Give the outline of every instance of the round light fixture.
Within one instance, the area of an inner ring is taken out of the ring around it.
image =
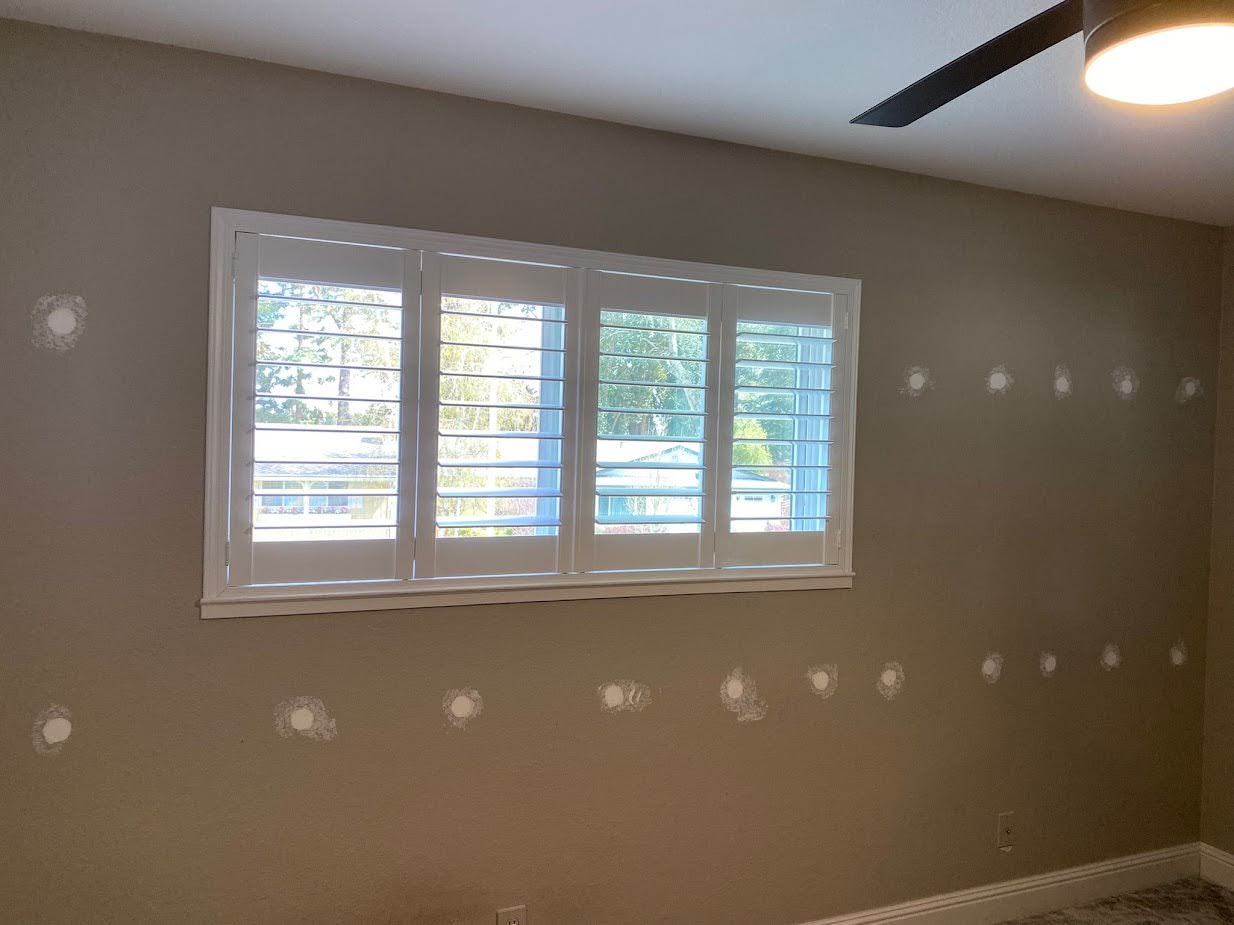
[[[1219,94],[1234,88],[1234,0],[1085,0],[1084,17],[1086,60],[1085,79],[1089,89],[1106,98],[1142,105],[1165,105],[1183,103]]]

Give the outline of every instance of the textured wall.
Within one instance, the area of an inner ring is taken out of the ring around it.
[[[1203,841],[1234,853],[1234,757],[1234,690],[1229,682],[1234,665],[1234,227],[1225,231],[1224,292],[1220,343],[1219,386],[1217,406],[1210,586],[1207,635],[1206,688],[1204,707],[1203,790]]]
[[[709,922],[777,925],[1192,840],[1199,832],[1202,669],[1222,236],[1216,229],[149,45],[0,22],[0,425],[3,480],[0,647],[0,919],[25,922],[489,923],[495,906],[528,900],[540,925]],[[864,279],[855,546],[856,590],[604,601],[201,622],[194,603],[200,593],[209,209],[213,204]],[[32,346],[29,309],[45,292],[81,293],[91,306],[86,336],[63,355]],[[339,724],[333,743],[277,737],[273,705],[298,693],[322,697]],[[765,721],[740,725],[719,704],[719,683],[741,663],[771,707]],[[655,703],[641,714],[600,715],[594,685],[613,676],[651,683]],[[35,754],[30,724],[50,702],[71,708],[75,731],[58,756]],[[483,692],[485,714],[461,732],[442,720],[442,691],[469,684]],[[840,691],[824,703],[808,693],[803,669],[814,660],[839,663]],[[889,704],[874,689],[879,665],[894,658],[907,669],[905,691]],[[905,366],[929,365],[937,388],[915,401],[897,393]],[[1017,811],[1020,843],[1010,856],[992,848],[996,811]],[[1108,370],[1134,366],[1142,383],[1135,401],[1116,400]],[[1003,362],[1018,378],[1007,396],[985,394],[984,373]],[[1173,389],[1189,373],[1210,386],[1206,400],[1178,406]],[[1056,401],[1050,382],[1057,362],[1072,367],[1075,397]],[[978,665],[989,648],[1007,657],[1002,681],[987,686]],[[1111,640],[1122,647],[1123,667],[1102,672],[1097,654]],[[1048,646],[1061,658],[1055,678],[1040,677],[1037,653]],[[1182,636],[1192,661],[1173,670],[1166,650]]]

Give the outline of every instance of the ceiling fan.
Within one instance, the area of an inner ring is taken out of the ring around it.
[[[939,69],[851,120],[855,124],[902,128],[1076,33],[1084,33],[1086,64],[1084,77],[1089,88],[1102,96],[1126,102],[1155,105],[1189,102],[1234,88],[1234,0],[1064,0]]]

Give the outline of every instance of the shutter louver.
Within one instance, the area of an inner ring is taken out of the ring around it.
[[[827,517],[828,453],[830,438],[831,330],[822,327],[737,321],[730,525],[734,532],[824,531]]]
[[[601,534],[698,533],[703,522],[703,484],[706,411],[706,382],[708,337],[706,319],[646,313],[604,311],[600,312],[595,531]]]
[[[399,513],[404,317],[403,299],[404,251],[264,236],[254,241],[257,250],[251,364],[245,376],[252,402],[251,503],[246,516],[251,527],[252,579],[255,583],[300,580],[346,580],[393,577]]]
[[[567,364],[566,271],[560,268],[443,256],[435,258],[439,271],[436,433],[430,436],[436,447],[433,506],[434,577],[557,572],[562,528]]]
[[[586,385],[592,390],[587,402],[596,412],[585,440],[593,455],[585,462],[592,506],[582,532],[591,537],[589,570],[612,571],[639,569],[696,568],[710,561],[714,521],[714,406],[716,338],[712,316],[714,287],[694,282],[612,274],[592,274],[589,290],[595,330]]]
[[[834,337],[831,300],[829,295],[731,286],[727,380],[733,395],[723,425],[729,444],[721,515],[727,530],[718,547],[722,566],[823,564],[827,556],[825,540],[831,509],[832,381],[834,366]]]

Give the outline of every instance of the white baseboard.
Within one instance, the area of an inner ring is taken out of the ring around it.
[[[889,922],[910,925],[987,925],[1094,900],[1102,897],[1196,875],[1200,872],[1202,851],[1213,851],[1211,865],[1221,865],[1222,872],[1234,882],[1234,856],[1194,843],[1169,848],[907,902],[807,923],[802,925],[882,925]],[[1214,875],[1215,882],[1225,884]]]
[[[1227,889],[1234,890],[1234,855],[1207,844],[1201,843],[1199,847],[1200,853],[1200,873],[1202,877]]]

